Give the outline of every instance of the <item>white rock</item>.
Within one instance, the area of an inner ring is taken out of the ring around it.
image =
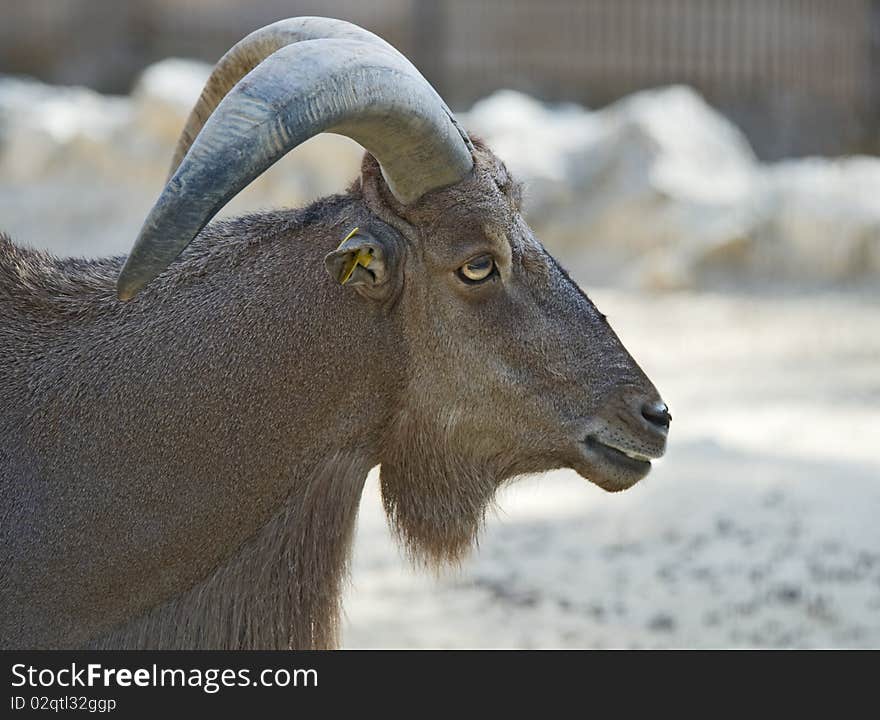
[[[195,61],[173,58],[158,62],[144,70],[134,87],[132,93],[132,100],[139,128],[154,135],[173,147],[176,140],[211,71],[211,65]]]
[[[27,80],[8,78],[0,81],[0,177],[18,182],[36,179],[49,172],[71,170],[72,166],[84,164],[92,169],[101,163],[101,155],[105,149],[116,144],[130,123],[132,116],[129,101],[124,98],[103,96],[85,88],[56,88]]]
[[[647,184],[656,192],[676,200],[713,205],[723,205],[739,201],[748,191],[756,166],[756,158],[744,135],[729,121],[710,107],[693,89],[684,85],[637,93],[612,105],[599,114],[607,130],[607,139],[614,143],[614,155],[623,159],[628,155],[642,163],[632,163],[633,176],[626,178],[630,185]]]
[[[94,255],[127,252],[151,204],[163,186],[175,141],[211,69],[205,64],[181,60],[166,60],[146,69],[130,97],[107,97],[84,88],[60,88],[18,78],[0,78],[0,221],[4,230],[23,243],[45,247],[57,253]],[[321,135],[298,147],[234,199],[220,215],[239,214],[257,209],[301,206],[320,196],[342,191],[356,177],[363,151],[355,142],[337,135]]]
[[[553,108],[510,90],[497,93],[475,105],[466,120],[528,185],[527,216],[542,239],[582,277],[664,289],[750,278],[799,282],[841,281],[877,273],[880,262],[880,206],[873,191],[880,179],[880,160],[865,157],[842,160],[811,159],[760,165],[743,134],[688,87],[678,86],[639,92],[595,113],[573,106]]]
[[[877,191],[880,186],[880,160],[872,157],[853,157],[834,160],[815,158],[785,162],[767,168],[764,173],[766,191],[773,209],[766,221],[765,235],[767,242],[756,245],[762,263],[777,270],[792,279],[831,281],[880,273],[880,196]]]

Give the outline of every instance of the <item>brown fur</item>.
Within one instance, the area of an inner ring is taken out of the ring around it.
[[[242,648],[284,649],[295,648],[331,649],[339,644],[340,591],[345,578],[361,492],[368,469],[352,457],[335,457],[328,460],[307,482],[293,489],[279,512],[227,561],[192,588],[92,642],[96,648],[188,649],[195,648],[237,649]]]

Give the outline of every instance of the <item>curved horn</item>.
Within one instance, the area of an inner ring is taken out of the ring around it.
[[[271,54],[288,45],[303,41],[322,39],[343,39],[358,40],[394,52],[398,52],[395,48],[378,36],[356,25],[345,21],[321,17],[297,17],[278,21],[252,32],[227,51],[215,66],[187,120],[175,147],[168,178],[173,175],[206,121],[229,91],[248,73]],[[466,133],[459,127],[466,144],[473,150]],[[452,122],[458,126],[453,114],[446,108]],[[438,94],[437,101],[446,107]]]
[[[118,297],[126,301],[162,272],[228,201],[287,152],[319,132],[330,132],[345,135],[362,144],[378,161],[390,190],[401,203],[410,204],[431,190],[457,183],[471,171],[474,162],[470,150],[431,86],[398,52],[358,41],[329,39],[304,41],[278,49],[243,78],[217,106],[151,210],[117,281]]]

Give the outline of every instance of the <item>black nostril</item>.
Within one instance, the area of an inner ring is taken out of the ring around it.
[[[642,416],[649,422],[655,425],[665,428],[669,427],[672,417],[666,404],[661,401],[646,402],[642,407]]]

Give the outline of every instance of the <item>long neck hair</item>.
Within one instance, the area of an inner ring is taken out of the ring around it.
[[[341,590],[348,575],[348,563],[361,493],[369,467],[357,457],[336,455],[304,482],[295,486],[278,514],[239,548],[238,552],[195,587],[91,642],[89,646],[104,649],[326,649],[338,646]]]

